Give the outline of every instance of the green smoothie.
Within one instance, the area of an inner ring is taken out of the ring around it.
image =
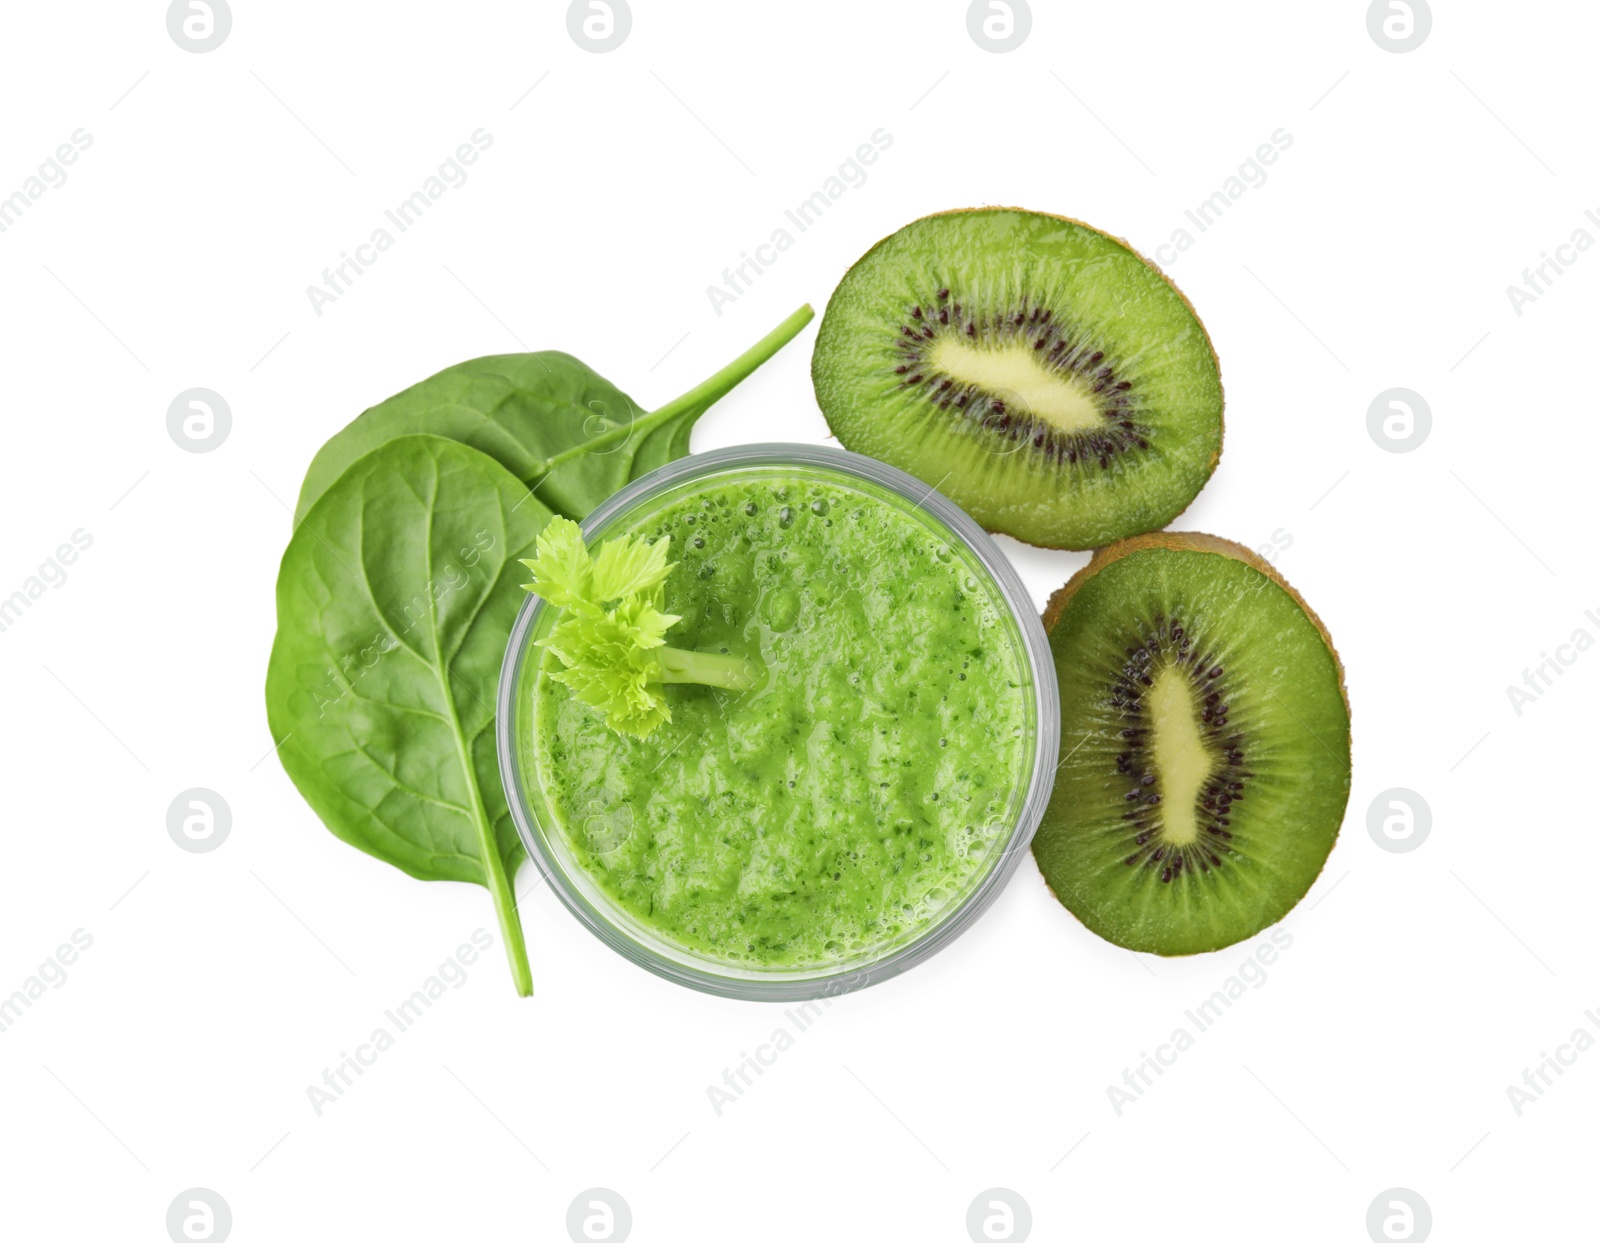
[[[672,719],[643,739],[620,734],[546,672],[558,667],[546,651],[535,690],[532,767],[572,858],[613,902],[661,938],[696,954],[748,968],[806,969],[882,953],[936,922],[987,874],[1012,830],[1031,751],[1031,694],[1020,635],[993,580],[923,512],[846,476],[758,467],[689,486],[605,533],[671,539],[665,610],[682,618],[670,633],[674,647],[749,657],[764,670],[755,688],[740,692],[689,684],[665,688]]]

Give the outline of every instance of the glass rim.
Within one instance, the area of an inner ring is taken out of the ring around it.
[[[1030,845],[1050,796],[1059,741],[1059,694],[1048,639],[1026,589],[1012,563],[975,521],[934,487],[876,459],[826,446],[772,442],[726,448],[679,458],[633,481],[590,513],[580,525],[587,543],[620,515],[684,482],[749,467],[812,466],[877,484],[930,514],[988,573],[1021,638],[1019,655],[1032,681],[1034,730],[1031,767],[1009,836],[986,871],[965,895],[916,936],[870,962],[767,975],[741,970],[730,963],[724,972],[710,959],[679,960],[643,942],[578,891],[552,849],[525,798],[514,730],[516,697],[525,661],[540,656],[531,641],[547,603],[531,593],[521,606],[509,637],[496,698],[496,741],[501,781],[514,825],[528,855],[564,906],[596,937],[630,961],[663,978],[706,993],[740,999],[788,1002],[830,998],[879,983],[922,963],[968,929],[992,904],[1015,872]]]

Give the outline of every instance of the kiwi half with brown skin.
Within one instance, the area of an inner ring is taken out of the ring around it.
[[[988,529],[1048,547],[1090,548],[1165,526],[1192,502],[1218,464],[1223,436],[1223,394],[1218,363],[1209,338],[1189,302],[1164,274],[1118,238],[1066,217],[1012,208],[979,208],[925,216],[878,243],[845,275],[824,313],[813,357],[813,380],[819,404],[840,444],[898,466],[945,493]]]
[[[1044,615],[1061,694],[1061,756],[1052,797],[1032,846],[1037,862],[1054,895],[1093,932],[1121,946],[1157,954],[1180,955],[1219,949],[1252,936],[1287,915],[1319,875],[1339,832],[1350,789],[1350,718],[1341,665],[1327,630],[1298,593],[1265,561],[1239,544],[1199,533],[1160,533],[1130,539],[1103,549],[1051,599]]]

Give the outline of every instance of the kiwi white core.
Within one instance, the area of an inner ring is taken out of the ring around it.
[[[927,357],[932,366],[962,384],[977,386],[1022,409],[1065,433],[1104,427],[1104,417],[1089,386],[1075,374],[1046,369],[1037,361],[1036,352],[1025,341],[999,345],[980,344],[947,334],[935,342]]]
[[[1177,846],[1191,844],[1200,836],[1196,801],[1213,769],[1213,757],[1205,744],[1196,719],[1194,698],[1186,675],[1175,666],[1166,666],[1156,676],[1147,700],[1150,717],[1152,758],[1161,794],[1161,838]]]

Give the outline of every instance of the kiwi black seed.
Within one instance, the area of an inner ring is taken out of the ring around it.
[[[1045,618],[1061,694],[1061,757],[1053,794],[1032,848],[1043,874],[1058,899],[1092,931],[1121,946],[1168,956],[1215,950],[1248,938],[1286,915],[1317,878],[1338,835],[1350,787],[1350,727],[1341,666],[1325,629],[1304,602],[1268,564],[1240,545],[1197,533],[1160,533],[1124,541],[1102,550],[1051,599]]]
[[[812,361],[817,401],[841,445],[897,465],[942,491],[988,528],[1046,547],[1089,548],[1165,526],[1193,500],[1216,466],[1221,451],[1223,396],[1216,355],[1192,307],[1164,275],[1122,242],[1075,220],[1016,209],[984,208],[926,216],[883,240],[853,266],[829,301]]]

